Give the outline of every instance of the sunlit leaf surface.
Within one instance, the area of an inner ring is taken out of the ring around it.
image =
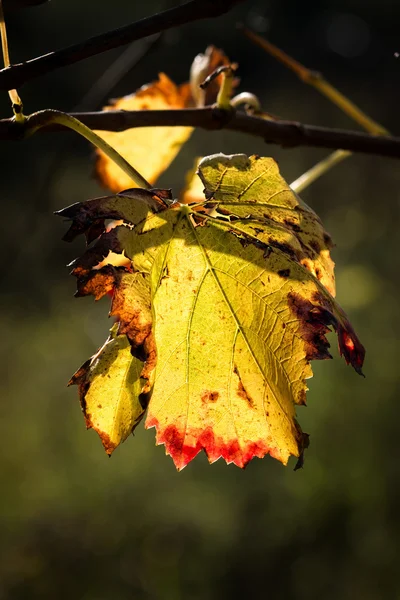
[[[327,288],[333,289],[333,265],[329,257],[330,240],[316,215],[286,186],[273,159],[256,157],[215,155],[201,160],[199,171],[205,194],[202,204],[194,206],[172,203],[165,190],[136,191],[76,204],[60,212],[73,220],[67,240],[79,233],[92,231],[95,223],[98,239],[73,265],[78,281],[78,294],[93,293],[97,298],[102,287],[113,296],[111,313],[117,317],[118,335],[127,335],[133,356],[143,361],[142,386],[138,399],[143,408],[149,399],[146,428],[156,427],[157,443],[164,444],[179,470],[204,449],[211,463],[221,457],[243,468],[253,457],[268,454],[286,464],[291,455],[301,458],[309,440],[296,421],[295,408],[305,402],[308,378],[312,376],[310,360],[330,358],[326,334],[333,328],[337,333],[341,355],[361,374],[364,350],[347,318]],[[107,265],[107,256],[123,255],[126,264],[116,267],[114,259]],[[116,226],[108,230],[102,224],[105,219],[114,219]],[[116,377],[114,394],[116,403],[122,386]]]

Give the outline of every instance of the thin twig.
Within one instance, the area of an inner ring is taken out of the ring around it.
[[[290,185],[293,191],[300,193],[307,187],[330,169],[352,155],[351,151],[343,150],[336,150],[330,154],[301,175],[294,181]]]
[[[80,43],[67,47],[10,67],[0,70],[0,89],[6,90],[21,86],[28,81],[62,67],[73,64],[99,54],[160,32],[198,20],[217,17],[226,13],[237,4],[245,0],[191,0],[184,4],[167,10],[119,28],[88,39]]]
[[[71,114],[93,130],[118,131],[139,127],[170,126],[191,126],[211,130],[225,129],[263,138],[265,142],[291,148],[302,146],[340,149],[395,158],[400,158],[400,138],[388,136],[375,136],[363,133],[303,124],[298,122],[281,120],[273,121],[250,115],[235,110],[225,111],[210,106],[202,108],[167,110],[126,111],[108,111],[75,113]],[[0,140],[14,140],[23,139],[40,121],[41,111],[28,117],[25,124],[17,124],[14,119],[0,120]],[[60,131],[60,126],[53,126],[45,130]]]
[[[246,36],[273,57],[298,76],[301,81],[313,87],[323,95],[348,116],[364,128],[365,130],[374,135],[381,135],[386,136],[390,135],[389,131],[372,119],[324,78],[322,74],[309,69],[279,48],[264,38],[244,26],[240,26]],[[327,157],[323,159],[312,167],[291,183],[291,187],[294,191],[299,192],[303,190],[333,167],[352,155],[352,152],[345,150],[336,150]]]
[[[111,92],[118,83],[135,67],[143,60],[156,45],[159,41],[162,34],[158,34],[143,40],[138,44],[134,42],[125,49],[122,52],[101,75],[73,109],[73,111],[77,111],[89,109],[95,109],[107,102]]]
[[[247,28],[242,26],[241,28],[247,37],[297,75],[301,81],[313,87],[326,97],[353,120],[363,127],[368,132],[375,135],[389,135],[389,132],[382,126],[370,117],[325,79],[321,73],[309,69],[287,54],[279,48],[264,38]]]

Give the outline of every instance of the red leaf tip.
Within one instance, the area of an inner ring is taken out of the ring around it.
[[[250,442],[240,445],[238,440],[225,440],[215,434],[209,426],[203,430],[199,428],[181,428],[173,424],[167,425],[163,431],[155,417],[148,417],[146,424],[147,429],[154,427],[157,429],[157,445],[165,444],[166,454],[171,456],[176,467],[180,471],[197,456],[200,451],[204,450],[210,463],[222,458],[229,464],[233,463],[242,469],[255,457],[262,458],[267,454],[280,460],[281,455],[278,449],[269,447],[265,441]]]

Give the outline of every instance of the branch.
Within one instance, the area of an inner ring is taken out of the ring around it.
[[[217,17],[229,11],[235,5],[245,0],[190,0],[189,2],[119,28],[88,39],[82,42],[12,66],[0,70],[0,90],[7,90],[21,87],[27,81],[55,70],[86,59],[93,56],[160,32],[198,20]]]
[[[280,120],[272,121],[233,110],[227,111],[210,106],[203,108],[193,108],[178,110],[113,111],[72,113],[73,116],[93,130],[123,131],[129,128],[163,126],[191,126],[211,130],[225,129],[263,138],[266,143],[273,143],[288,148],[304,146],[346,150],[389,157],[400,158],[400,137],[378,136],[362,133],[303,124],[298,122]],[[48,111],[40,111],[29,116],[23,125],[12,119],[0,120],[0,140],[20,140],[27,136],[35,129],[43,125],[44,114],[48,117]],[[52,126],[39,131],[61,131],[60,126]]]

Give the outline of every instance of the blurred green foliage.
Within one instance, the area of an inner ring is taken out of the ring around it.
[[[400,170],[398,161],[358,155],[342,164],[303,193],[303,198],[319,213],[337,244],[333,254],[337,264],[338,297],[367,349],[366,380],[361,379],[335,355],[335,360],[314,365],[307,407],[298,409],[299,421],[312,438],[304,469],[295,473],[269,458],[253,461],[244,472],[219,462],[210,467],[202,455],[178,475],[162,447],[154,447],[154,431],[141,428],[108,460],[95,433],[86,432],[75,388],[66,389],[66,382],[77,367],[96,350],[108,332],[107,301],[74,300],[74,282],[64,265],[82,250],[80,241],[70,246],[60,241],[65,228],[51,213],[70,203],[104,193],[91,177],[90,148],[67,133],[38,135],[24,143],[1,143],[2,254],[1,335],[1,393],[0,598],[15,600],[35,599],[124,600],[129,598],[165,600],[218,600],[222,598],[343,599],[383,600],[400,597],[397,563],[400,550],[400,472],[397,406],[400,389],[398,295],[398,251]],[[288,2],[254,0],[244,4],[222,20],[191,25],[168,33],[159,46],[109,92],[111,96],[126,94],[165,71],[178,82],[186,79],[192,57],[213,42],[240,64],[241,88],[258,93],[266,111],[320,125],[352,127],[346,117],[243,39],[234,26],[238,19],[255,26],[305,64],[319,70],[385,127],[398,133],[400,63],[396,60],[400,5],[393,0],[359,2],[339,0]],[[54,0],[48,4],[10,15],[11,57],[16,62],[149,14],[163,5],[158,0],[136,3],[120,0],[110,3]],[[219,151],[254,153],[276,157],[289,182],[326,153],[315,150],[285,150],[225,131],[208,134],[199,130],[159,184],[178,190],[195,156]],[[114,51],[37,80],[20,90],[27,111],[48,107],[70,110],[117,55]],[[1,116],[10,115],[5,93],[0,100]]]

